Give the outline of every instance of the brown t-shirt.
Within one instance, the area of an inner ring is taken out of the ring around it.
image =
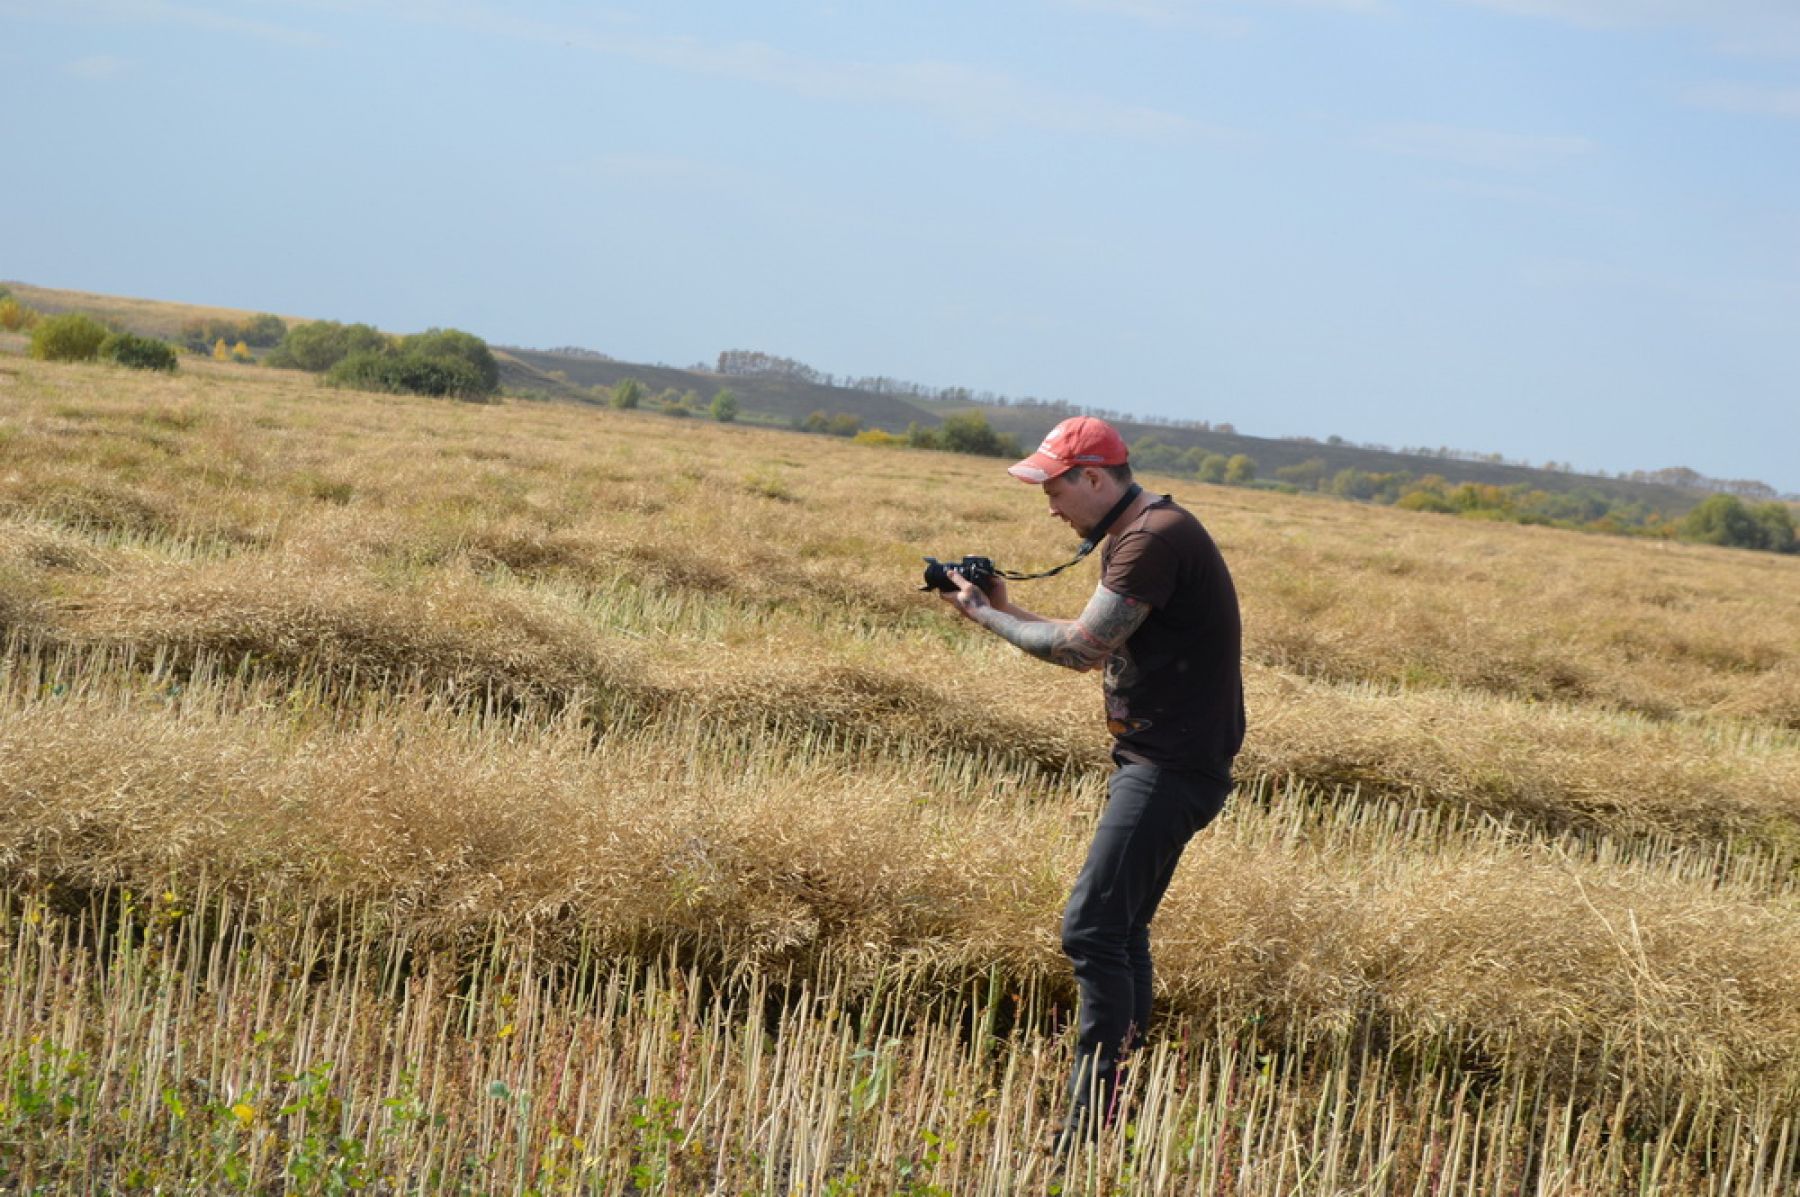
[[[1222,555],[1200,522],[1165,495],[1108,538],[1102,554],[1102,585],[1116,594],[1142,601],[1153,609],[1143,624],[1105,663],[1105,693],[1108,722],[1121,758],[1204,772],[1226,780],[1246,732],[1241,673],[1241,620],[1234,586]]]

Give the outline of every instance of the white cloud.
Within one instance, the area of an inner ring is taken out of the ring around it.
[[[1240,134],[1175,112],[1098,95],[1039,85],[1000,71],[949,61],[880,62],[811,58],[758,42],[711,42],[689,37],[647,35],[631,31],[614,14],[597,13],[594,21],[614,20],[614,26],[549,22],[487,3],[426,3],[421,0],[269,0],[224,11],[166,0],[66,0],[54,11],[112,22],[177,25],[307,45],[324,45],[328,39],[308,30],[246,18],[239,12],[283,10],[346,17],[377,15],[413,24],[454,28],[489,36],[562,46],[710,77],[731,79],[824,101],[891,105],[916,109],[973,133],[1020,126],[1069,133],[1151,140],[1193,136],[1236,141]],[[42,11],[10,0],[0,0],[0,13]],[[1372,0],[1308,0],[1336,4],[1363,4]],[[1158,0],[1118,0],[1154,6]]]
[[[1195,29],[1218,36],[1235,37],[1249,33],[1252,24],[1239,14],[1223,12],[1217,4],[1184,2],[1180,0],[1058,0],[1062,7],[1120,18],[1159,29]]]
[[[117,76],[123,72],[127,64],[125,60],[113,55],[94,55],[78,59],[66,65],[66,72],[78,78],[93,81],[108,79]]]
[[[1800,120],[1800,88],[1778,88],[1726,83],[1699,86],[1689,89],[1684,96],[1685,102],[1695,107],[1739,114],[1769,116]]]
[[[1358,142],[1362,147],[1384,153],[1510,173],[1534,172],[1550,165],[1586,155],[1594,149],[1594,143],[1583,137],[1531,135],[1429,123],[1407,123],[1381,127],[1365,133]]]
[[[1057,0],[1064,7],[1112,15],[1160,28],[1196,28],[1221,35],[1241,35],[1249,31],[1251,23],[1241,10],[1268,6],[1332,10],[1358,14],[1386,13],[1392,11],[1390,0],[1240,0],[1236,3],[1225,3],[1220,0]]]
[[[1732,53],[1763,56],[1800,56],[1800,14],[1791,0],[1461,0],[1467,4],[1522,16],[1549,19],[1591,28],[1612,29],[1688,28],[1712,39],[1715,48]]]
[[[55,6],[24,3],[0,3],[0,14],[33,17],[85,18],[110,24],[170,25],[304,46],[322,45],[327,40],[314,32],[247,18],[241,15],[193,5],[171,3],[166,0],[60,0]]]
[[[995,70],[955,62],[927,60],[893,63],[807,58],[761,42],[711,42],[689,37],[661,36],[549,23],[480,4],[453,6],[402,4],[389,8],[394,15],[421,23],[444,24],[490,36],[552,44],[641,62],[698,75],[735,80],[824,101],[891,105],[917,109],[968,131],[985,132],[999,127],[1024,126],[1059,132],[1156,140],[1193,135],[1230,139],[1236,135],[1173,112],[1096,95],[1043,87]]]

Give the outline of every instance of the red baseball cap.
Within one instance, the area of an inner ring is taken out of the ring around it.
[[[1078,415],[1063,421],[1050,431],[1036,452],[1009,468],[1008,472],[1023,482],[1041,484],[1074,468],[1090,466],[1102,467],[1127,464],[1128,449],[1124,441],[1112,427],[1100,419]]]

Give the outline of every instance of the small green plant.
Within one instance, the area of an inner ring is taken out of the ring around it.
[[[740,403],[730,389],[721,389],[713,398],[710,405],[710,413],[715,422],[728,423],[735,421],[740,413]]]
[[[757,470],[744,477],[744,486],[749,493],[758,497],[785,502],[794,502],[797,497],[777,474],[768,470]]]
[[[361,1140],[334,1132],[342,1116],[342,1103],[332,1090],[332,1063],[324,1061],[289,1079],[297,1087],[294,1099],[279,1109],[278,1117],[293,1121],[285,1172],[300,1190],[336,1193],[365,1188],[373,1178],[373,1171],[366,1158],[368,1149]]]
[[[97,356],[108,335],[107,329],[97,321],[83,313],[68,313],[43,320],[31,331],[30,354],[34,359],[52,361],[93,361]]]

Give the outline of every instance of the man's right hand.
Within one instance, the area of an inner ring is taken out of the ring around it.
[[[1004,601],[1004,582],[998,578],[993,579],[994,592],[992,596],[970,582],[953,566],[946,570],[947,575],[957,588],[952,592],[940,592],[942,598],[957,608],[960,613],[979,624],[978,612],[991,606],[1004,608],[995,598]]]

